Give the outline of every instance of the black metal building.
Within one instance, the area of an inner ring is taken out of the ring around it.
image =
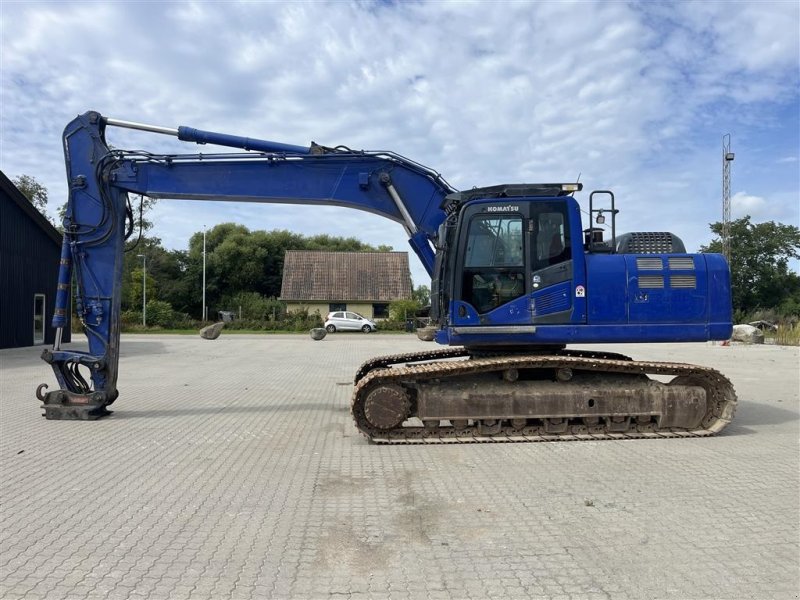
[[[56,292],[62,236],[1,171],[0,174],[0,348],[18,347],[53,343],[55,332],[50,325]],[[70,342],[70,331],[68,327],[63,331],[62,342]]]

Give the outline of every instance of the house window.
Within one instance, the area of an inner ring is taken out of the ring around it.
[[[329,303],[329,312],[340,311],[345,311],[347,307],[345,303]]]
[[[34,300],[33,323],[33,344],[43,344],[45,341],[45,294],[34,294]]]
[[[373,318],[389,318],[389,303],[376,303],[372,305],[373,311]]]

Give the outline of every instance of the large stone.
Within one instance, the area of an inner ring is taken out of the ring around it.
[[[225,324],[224,322],[219,322],[205,327],[200,330],[200,336],[205,339],[213,340],[218,338]]]
[[[433,341],[435,334],[437,330],[437,327],[433,326],[418,328],[416,332],[419,339],[423,341]]]
[[[764,344],[764,333],[759,328],[749,325],[742,324],[740,325],[734,325],[733,329],[732,340],[749,344]]]
[[[325,337],[327,332],[324,328],[314,328],[310,330],[311,339],[317,340],[321,340]]]

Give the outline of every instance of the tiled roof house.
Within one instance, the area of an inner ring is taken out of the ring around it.
[[[339,310],[349,310],[371,319],[388,317],[388,306],[391,301],[399,299],[410,299],[412,295],[412,283],[407,252],[339,252],[317,251],[287,251],[285,255],[281,293],[281,299],[286,302],[289,312],[306,308],[312,315],[316,310],[324,319],[328,312]]]

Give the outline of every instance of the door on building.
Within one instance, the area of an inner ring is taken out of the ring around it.
[[[45,294],[34,294],[34,300],[33,323],[33,344],[36,345],[45,343]]]

